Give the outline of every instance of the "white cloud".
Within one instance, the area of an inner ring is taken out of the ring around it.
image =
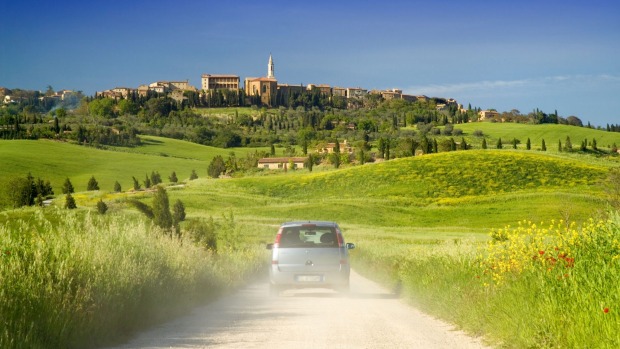
[[[475,82],[458,83],[436,84],[421,86],[412,86],[403,89],[405,93],[416,94],[422,94],[432,96],[441,96],[448,97],[465,93],[469,94],[479,92],[505,90],[516,88],[520,89],[529,87],[532,88],[555,84],[584,83],[589,83],[620,82],[620,76],[616,76],[607,74],[599,75],[565,75],[537,78],[533,78],[514,80],[499,80],[491,81],[487,80]]]

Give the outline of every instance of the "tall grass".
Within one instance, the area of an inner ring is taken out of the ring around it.
[[[580,226],[563,222],[543,225],[526,222],[517,227],[494,230],[486,243],[476,239],[450,239],[403,243],[403,239],[362,238],[354,255],[354,266],[368,274],[382,275],[383,279],[421,308],[459,325],[473,334],[484,334],[490,342],[504,348],[620,348],[620,214],[614,213],[610,219],[592,220]]]
[[[173,238],[149,223],[120,215],[102,216],[81,212],[50,211],[36,210],[30,219],[12,222],[0,228],[0,315],[2,322],[0,329],[0,348],[83,348],[99,346],[145,326],[182,312],[194,305],[239,284],[256,271],[264,254],[262,250],[247,248],[216,254],[204,250],[184,239]]]

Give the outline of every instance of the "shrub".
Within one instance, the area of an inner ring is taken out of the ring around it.
[[[65,199],[65,206],[63,206],[67,209],[75,209],[77,208],[75,200],[71,194],[69,193],[67,193]]]
[[[95,191],[100,189],[97,181],[93,175],[89,180],[87,186],[87,191]]]
[[[62,193],[65,194],[74,193],[74,188],[69,178],[67,177],[63,185],[62,189]]]
[[[169,177],[169,181],[173,183],[177,183],[178,181],[178,179],[175,171],[173,171]]]
[[[226,168],[225,163],[222,157],[223,156],[217,155],[211,161],[208,167],[207,171],[210,177],[214,178],[218,178],[220,175],[226,171]]]
[[[161,183],[162,183],[161,175],[156,171],[152,171],[151,176],[151,181],[152,185],[157,185]]]
[[[115,181],[114,186],[114,192],[118,192],[117,193],[122,191],[120,183],[117,181]]]
[[[97,202],[97,207],[98,213],[103,215],[104,214],[107,212],[108,208],[107,204],[102,201],[104,200],[100,199],[101,200]]]
[[[180,199],[179,201],[178,198],[173,207],[173,221],[176,225],[177,224],[182,221],[184,221],[186,217],[185,208],[184,204],[183,204]]]
[[[187,227],[187,232],[192,241],[197,245],[207,250],[216,251],[218,246],[217,241],[217,236],[215,224],[211,216],[207,221],[199,220],[194,220],[190,221]]]

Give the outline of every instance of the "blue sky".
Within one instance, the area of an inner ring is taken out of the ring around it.
[[[28,1],[0,0],[0,86],[41,90],[46,88],[83,90],[85,94],[118,86],[131,87],[160,80],[186,80],[198,88],[201,74],[236,74],[242,77],[266,76],[268,55],[273,54],[276,77],[280,83],[297,84],[323,83],[335,86],[374,89],[399,88],[408,93],[455,98],[466,106],[506,110],[517,109],[525,113],[537,108],[549,113],[556,111],[562,116],[575,115],[594,125],[620,124],[620,4],[616,0],[561,1],[530,0],[414,1],[225,1],[158,1]]]

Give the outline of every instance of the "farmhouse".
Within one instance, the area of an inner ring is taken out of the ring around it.
[[[299,169],[304,168],[304,164],[307,159],[306,157],[280,157],[276,158],[263,158],[258,161],[258,168],[269,169],[289,169],[292,162],[292,169]]]
[[[499,114],[497,111],[489,110],[483,110],[478,113],[479,115],[479,120],[481,121],[489,119],[492,119],[499,116]]]
[[[330,154],[334,152],[336,145],[336,143],[328,143],[318,147],[317,152],[320,153],[325,153]],[[346,153],[350,154],[353,153],[353,148],[348,142],[347,144],[347,140],[344,140],[343,143],[339,143],[339,149],[340,153]]]

